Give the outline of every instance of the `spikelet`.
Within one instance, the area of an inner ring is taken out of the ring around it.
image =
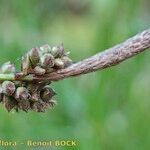
[[[31,64],[33,68],[36,67],[39,62],[40,58],[40,52],[39,48],[32,48],[29,52],[29,57]]]
[[[10,96],[13,95],[16,89],[16,88],[14,83],[10,81],[4,81],[1,86],[2,86],[2,93],[3,93]]]
[[[3,102],[4,106],[9,113],[13,108],[15,108],[17,105],[17,101],[12,97],[5,95],[3,95]]]
[[[47,102],[51,100],[54,95],[56,94],[54,90],[48,85],[44,87],[41,91],[40,95],[42,100]]]

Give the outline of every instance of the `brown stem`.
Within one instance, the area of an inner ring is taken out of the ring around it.
[[[17,73],[16,75],[10,74],[0,74],[0,81],[7,80],[15,80],[34,81],[44,81],[48,80],[53,81],[62,80],[62,79],[74,76],[76,76],[89,73],[98,70],[102,70],[102,69],[117,65],[118,64],[123,61],[140,53],[150,47],[150,29],[148,29],[127,40],[124,42],[106,50],[88,58],[71,65],[68,67],[64,69],[61,69],[51,73],[43,75],[44,76],[36,76],[31,74],[26,76],[25,76],[21,73]]]
[[[67,68],[58,70],[55,72],[50,73],[45,75],[41,77],[37,76],[33,76],[33,80],[39,81],[44,80],[48,80],[55,81],[74,76],[76,76],[89,73],[94,71],[99,70],[113,66],[118,64],[123,61],[140,53],[150,47],[150,29],[148,29],[127,40],[124,42],[106,50],[88,58],[76,63],[71,65],[68,67]]]

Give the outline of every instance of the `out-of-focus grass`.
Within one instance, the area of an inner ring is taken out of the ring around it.
[[[149,99],[150,95],[149,62],[150,54],[146,52],[115,67],[99,72],[93,73],[79,77],[67,79],[56,83],[52,85],[56,90],[58,94],[56,97],[58,104],[54,110],[48,110],[45,114],[40,114],[32,112],[26,113],[21,112],[17,113],[7,113],[1,106],[0,111],[0,139],[24,141],[28,139],[39,140],[49,140],[74,139],[78,141],[78,145],[75,149],[91,150],[108,149],[139,150],[148,149],[150,137],[150,133],[149,129],[150,119],[149,115],[150,103]],[[71,51],[71,58],[76,61],[92,55],[107,48],[112,46],[149,27],[150,20],[148,20],[149,11],[147,7],[149,0],[121,0],[110,0],[78,1],[80,0],[72,1],[67,0],[65,1],[46,0],[40,1],[30,0],[22,1],[16,0],[7,2],[2,0],[0,3],[1,8],[0,11],[0,63],[10,60],[14,62],[19,67],[19,58],[30,48],[47,43],[53,45],[64,42],[65,49]],[[26,149],[28,148],[20,145],[17,149]],[[67,149],[62,147],[59,149]]]

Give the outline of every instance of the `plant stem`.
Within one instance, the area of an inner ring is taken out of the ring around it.
[[[95,71],[104,69],[109,67],[114,66],[125,60],[138,54],[142,52],[150,47],[150,29],[148,29],[127,40],[124,42],[106,50],[88,58],[71,65],[68,67],[64,69],[60,69],[56,71],[42,76],[29,75],[25,76],[21,74],[23,73],[17,73],[16,75],[12,74],[0,74],[0,81],[7,80],[13,80],[32,81],[46,81],[48,80],[53,81],[62,80],[62,79],[74,76],[76,76],[89,73]]]
[[[100,70],[117,65],[121,62],[142,52],[150,47],[150,29],[148,29],[127,40],[124,42],[106,50],[88,58],[78,62],[64,69],[58,70],[55,72],[53,72],[44,76],[35,78],[35,80],[50,80],[55,81],[74,76],[76,76],[89,73],[95,71]]]

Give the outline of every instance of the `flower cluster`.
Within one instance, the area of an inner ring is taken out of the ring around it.
[[[24,74],[28,74],[32,73],[39,76],[43,75],[47,73],[50,73],[58,69],[60,69],[64,68],[72,63],[71,59],[68,56],[69,53],[65,53],[63,45],[57,46],[52,47],[52,48],[48,45],[47,44],[39,48],[33,48],[25,55],[27,56],[22,57],[22,71]]]
[[[15,109],[16,111],[21,110],[27,112],[31,110],[38,112],[44,112],[47,108],[52,107],[57,103],[54,99],[53,101],[53,96],[55,95],[55,91],[50,87],[51,81],[28,82],[23,81],[4,81],[0,83],[0,101],[8,111]],[[66,67],[72,63],[71,59],[68,56],[69,53],[65,53],[63,45],[51,47],[47,44],[39,48],[32,48],[26,55],[22,57],[21,70],[21,72],[25,75],[31,74],[35,74],[37,76],[42,76],[42,75],[50,73],[57,70],[57,69],[61,69]],[[7,74],[12,73],[16,74],[16,69],[14,65],[9,62],[3,64],[0,69],[0,73]]]

